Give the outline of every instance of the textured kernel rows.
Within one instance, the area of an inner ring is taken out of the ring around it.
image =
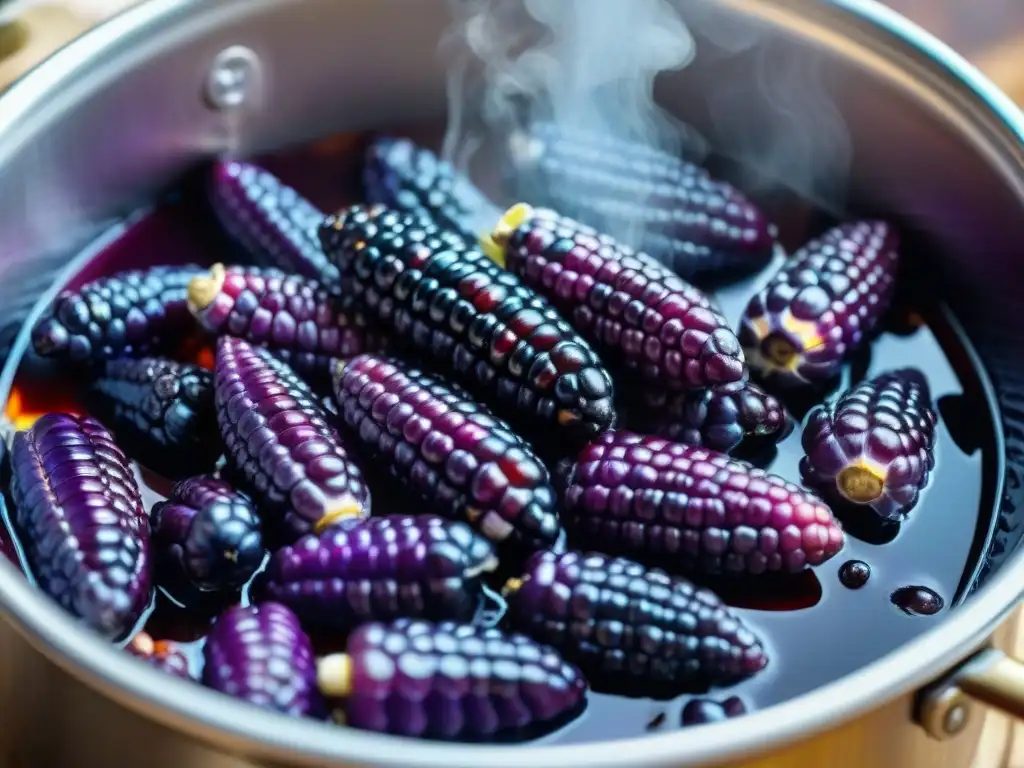
[[[461,392],[447,388],[439,380],[390,360],[362,355],[349,362],[335,379],[335,394],[344,423],[376,463],[382,463],[440,513],[450,518],[468,520],[489,538],[498,542],[510,539],[531,549],[553,546],[562,530],[555,510],[555,497],[546,468],[511,428]]]
[[[669,561],[674,569],[709,573],[738,572],[757,574],[772,571],[795,572],[828,560],[843,547],[843,531],[828,507],[820,499],[781,478],[709,449],[672,443],[662,439],[620,432],[603,435],[579,452],[577,462],[568,475],[563,520],[571,536],[595,549]]]
[[[551,645],[601,684],[631,684],[679,693],[704,691],[710,686],[731,684],[757,673],[768,664],[765,652],[752,632],[710,591],[697,588],[687,581],[623,558],[595,554],[541,552],[530,558],[521,577],[508,588],[508,620],[513,627]]]
[[[539,429],[556,427],[572,439],[586,438],[608,428],[614,420],[612,379],[588,344],[544,301],[457,236],[426,220],[380,207],[355,206],[329,218],[320,232],[325,249],[338,265],[348,289],[359,296],[371,314],[417,352],[455,375],[474,395],[493,406],[499,414]]]

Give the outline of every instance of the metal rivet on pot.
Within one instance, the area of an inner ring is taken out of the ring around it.
[[[205,94],[208,103],[216,109],[222,110],[238,108],[251,101],[258,89],[260,78],[260,61],[255,52],[244,46],[232,46],[220,52],[215,58],[206,79]]]
[[[946,683],[937,685],[924,691],[918,700],[917,720],[931,737],[941,740],[952,738],[964,730],[970,720],[971,700],[954,684]]]

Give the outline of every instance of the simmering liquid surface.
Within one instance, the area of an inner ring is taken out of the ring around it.
[[[925,372],[939,413],[935,469],[917,507],[902,524],[885,527],[873,524],[869,511],[856,520],[844,520],[848,533],[846,548],[833,560],[800,576],[747,583],[710,583],[764,641],[771,661],[763,673],[739,685],[705,694],[713,699],[741,696],[749,712],[809,691],[868,664],[941,621],[955,607],[975,566],[975,552],[988,535],[992,490],[986,487],[984,462],[995,463],[989,446],[994,433],[987,404],[971,393],[981,391],[965,343],[944,311],[935,305],[900,309],[869,350],[848,365],[840,388],[890,369],[913,366]],[[131,230],[129,236],[101,245],[72,284],[103,274],[153,263],[232,261],[201,211],[189,203],[168,205]],[[613,739],[678,728],[687,696],[665,702],[593,693],[584,715],[545,740],[565,743]],[[352,171],[350,159],[335,160],[334,172],[319,170],[325,159],[315,151],[272,163],[270,167],[325,207],[343,202],[330,181]],[[55,367],[26,355],[16,385],[22,399],[20,410],[28,413],[76,407],[74,393],[54,377]],[[216,608],[203,615],[181,610],[161,594],[145,628],[156,638],[186,642],[197,672],[201,666],[202,637]],[[751,457],[761,466],[799,484],[800,424],[770,455]],[[754,290],[775,268],[715,293],[721,308],[734,327]],[[850,561],[863,561],[871,577],[857,589],[843,586],[839,571]],[[162,498],[170,484],[140,470],[147,506]],[[375,513],[420,511],[388,500],[378,484],[373,486]],[[922,590],[935,593],[928,611],[908,610],[897,594],[921,598]],[[805,409],[793,411],[802,420]],[[318,184],[302,183],[312,177]]]

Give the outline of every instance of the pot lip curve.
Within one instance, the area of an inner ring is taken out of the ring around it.
[[[626,765],[698,765],[732,759],[794,741],[851,718],[928,682],[976,649],[1015,606],[1024,578],[1024,557],[1019,553],[981,590],[939,624],[884,657],[848,675],[795,698],[743,717],[741,728],[729,721],[686,731],[611,741],[557,746],[460,746],[378,735],[311,721],[290,720],[146,667],[87,631],[22,578],[0,557],[0,604],[10,609],[5,620],[60,668],[131,710],[207,742],[224,744],[255,757],[300,765],[356,763],[407,768],[470,768],[485,760],[490,768],[581,765],[602,768]],[[88,60],[97,59],[114,40],[143,34],[145,28],[195,10],[195,0],[149,0],[121,14],[61,50],[14,85],[0,100],[13,126],[59,82]],[[946,45],[876,0],[829,0],[839,11],[868,22],[940,67],[982,103],[992,117],[1024,144],[1024,116],[1008,97]],[[42,305],[53,296],[45,295],[19,335],[23,342]],[[0,378],[0,391],[6,392],[11,382],[8,370]]]

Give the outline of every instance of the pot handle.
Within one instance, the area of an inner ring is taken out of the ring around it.
[[[953,737],[963,729],[970,718],[973,704],[983,704],[998,710],[1016,719],[1024,721],[1024,664],[996,648],[988,648],[979,652],[950,674],[923,690],[918,696],[916,718],[920,725],[933,737],[942,740]]]

